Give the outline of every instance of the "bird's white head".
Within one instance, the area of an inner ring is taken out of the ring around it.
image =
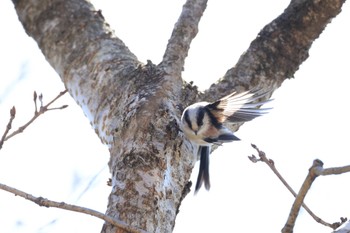
[[[208,129],[208,126],[210,126],[209,121],[207,110],[205,107],[208,103],[206,102],[200,102],[189,106],[185,109],[181,117],[182,129],[188,139],[200,145],[207,145],[208,143],[202,140],[205,133]]]

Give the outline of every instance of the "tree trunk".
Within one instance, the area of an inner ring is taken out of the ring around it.
[[[196,159],[194,155],[197,148],[187,141],[179,129],[179,118],[183,109],[187,104],[203,99],[212,100],[236,90],[240,91],[259,86],[272,91],[281,85],[284,80],[291,77],[308,55],[308,51],[312,43],[320,34],[330,20],[338,14],[344,1],[338,0],[306,1],[292,1],[284,13],[262,30],[235,67],[229,70],[223,79],[204,93],[199,93],[195,87],[182,81],[181,73],[191,40],[196,36],[199,21],[206,6],[206,0],[189,0],[184,6],[183,11],[174,29],[162,62],[158,66],[149,62],[145,65],[140,63],[120,39],[116,37],[105,21],[100,11],[96,11],[91,4],[82,0],[13,0],[20,20],[29,36],[33,37],[48,61],[60,76],[70,94],[80,106],[103,143],[108,145],[110,152],[109,166],[112,177],[112,187],[107,210],[108,215],[119,219],[132,226],[151,232],[172,232],[179,207],[190,187],[189,178]],[[105,223],[102,232],[124,232]]]

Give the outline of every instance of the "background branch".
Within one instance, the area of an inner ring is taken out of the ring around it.
[[[299,213],[300,208],[305,198],[305,197],[313,182],[316,178],[317,176],[315,172],[319,166],[322,166],[322,162],[319,160],[314,160],[312,167],[309,170],[309,172],[299,191],[298,195],[296,197],[291,209],[289,216],[285,225],[282,230],[282,233],[292,233],[296,220],[297,217]]]
[[[12,126],[12,123],[15,117],[16,111],[15,107],[13,106],[10,111],[10,118],[4,133],[0,141],[0,149],[1,149],[8,133],[10,130]]]
[[[34,115],[28,122],[21,126],[16,130],[9,135],[4,138],[4,142],[5,141],[18,134],[21,133],[33,122],[41,115],[48,111],[52,110],[63,109],[69,106],[67,105],[63,105],[60,107],[53,108],[49,108],[49,106],[62,96],[68,91],[66,90],[61,92],[56,96],[56,97],[47,104],[44,106],[43,107],[42,97],[43,99],[42,95],[43,94],[39,95],[40,107],[38,112],[37,108],[37,95],[35,91],[34,94],[34,102],[35,108]],[[11,118],[9,124],[13,122],[12,121]],[[6,130],[5,133],[7,134]],[[12,119],[12,114],[11,117]],[[11,124],[10,127],[11,129]],[[7,128],[8,129],[9,125]],[[1,145],[0,148],[1,150]]]
[[[36,197],[32,195],[22,191],[6,185],[0,183],[0,189],[14,194],[23,198],[31,201],[35,203],[40,206],[49,207],[53,207],[86,214],[99,218],[113,225],[132,233],[147,233],[146,231],[128,226],[128,225],[118,220],[97,211],[87,208],[79,206],[68,204],[64,202],[58,202],[46,199],[47,198],[40,197]]]
[[[348,172],[350,172],[350,165],[346,165],[348,166],[339,167],[329,168],[324,169],[321,167],[319,167],[319,169],[315,171],[316,174],[324,176],[327,175],[335,175],[342,174]]]
[[[301,187],[297,196],[292,206],[289,216],[285,225],[282,230],[282,233],[292,233],[295,225],[296,220],[300,210],[300,208],[304,200],[307,193],[310,189],[312,184],[315,180],[323,171],[323,161],[317,159],[313,161],[313,165],[312,166],[309,170],[309,172]],[[333,230],[337,228],[347,221],[347,218],[346,218],[341,217],[341,222],[336,222],[332,224],[326,225],[332,228]],[[328,169],[327,174],[332,174],[328,172],[334,169]],[[337,174],[340,174],[338,169],[335,169],[336,170]]]
[[[309,207],[305,204],[303,202],[305,196],[301,196],[311,187],[310,177],[307,177],[303,183],[307,182],[304,187],[304,183],[303,185],[298,194],[294,191],[288,183],[279,172],[276,168],[273,160],[267,158],[265,153],[259,149],[256,145],[252,144],[252,147],[258,152],[259,158],[258,160],[254,155],[248,157],[251,161],[255,163],[261,161],[268,165],[270,168],[280,180],[283,183],[296,199],[298,205],[300,204],[310,215],[315,221],[321,224],[329,227],[333,229],[337,228],[347,220],[341,217],[341,222],[336,222],[332,224],[326,222],[313,213]],[[313,169],[314,173],[312,174],[317,175],[330,174],[331,171],[336,172],[334,174],[340,174],[339,171],[347,172],[350,170],[350,166],[335,168],[324,169],[318,165],[317,168]],[[300,212],[297,209],[296,215]],[[293,210],[296,211],[296,206],[295,209]],[[294,215],[290,217],[294,217],[295,212]],[[316,160],[319,161],[321,160]]]

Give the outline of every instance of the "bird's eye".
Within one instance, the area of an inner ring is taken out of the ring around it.
[[[200,108],[198,111],[197,118],[197,123],[198,127],[201,127],[203,124],[203,120],[205,112],[205,109],[204,108]]]
[[[203,121],[200,121],[198,122],[197,123],[199,129],[203,124]]]
[[[187,110],[184,114],[184,118],[189,128],[192,129],[192,124],[190,120],[188,111]]]

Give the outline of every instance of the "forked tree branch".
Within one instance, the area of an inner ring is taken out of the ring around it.
[[[119,220],[113,218],[95,210],[79,206],[68,204],[64,202],[58,202],[46,199],[46,198],[41,197],[37,197],[25,192],[6,185],[0,183],[0,189],[9,192],[33,202],[40,206],[49,207],[54,207],[56,208],[63,209],[80,213],[86,214],[99,218],[115,226],[123,229],[128,232],[135,233],[147,233],[146,231],[139,229],[134,228]]]
[[[39,96],[40,106],[38,112],[37,101],[37,95],[35,91],[34,94],[34,101],[35,109],[33,117],[26,123],[18,128],[17,130],[13,131],[10,135],[6,136],[11,126],[13,120],[15,116],[15,110],[14,106],[11,110],[12,112],[14,108],[14,114],[13,117],[11,112],[11,117],[8,125],[4,134],[5,136],[5,137],[1,139],[0,144],[0,150],[3,143],[3,142],[20,133],[21,133],[33,122],[41,115],[48,111],[53,110],[63,109],[69,106],[67,105],[63,105],[60,107],[50,108],[48,107],[67,92],[67,90],[63,90],[65,91],[60,92],[56,97],[47,104],[43,106],[43,97],[41,93]]]
[[[340,167],[335,168],[323,169],[323,163],[320,159],[313,160],[313,164],[309,170],[309,172],[301,187],[297,196],[293,204],[287,221],[285,225],[282,230],[282,233],[292,233],[300,208],[304,200],[307,193],[310,189],[312,184],[318,176],[322,175],[341,174],[350,171],[350,166]],[[331,227],[334,230],[341,226],[341,225],[347,221],[347,218],[341,217],[341,222],[336,222],[327,226]]]
[[[296,218],[302,205],[304,208],[316,222],[329,227],[335,229],[342,225],[348,219],[341,217],[340,222],[336,222],[331,224],[326,222],[317,216],[309,209],[307,205],[303,203],[305,197],[312,184],[316,177],[320,175],[341,174],[350,171],[350,166],[334,168],[322,169],[323,162],[319,160],[315,160],[313,166],[309,169],[309,173],[304,182],[298,194],[292,189],[288,183],[279,172],[276,168],[273,160],[267,158],[265,153],[259,149],[256,145],[252,144],[252,147],[258,152],[259,160],[255,155],[248,156],[251,161],[255,163],[261,161],[268,165],[275,174],[293,195],[296,198],[292,208],[287,222],[285,226],[282,231],[284,233],[292,232],[293,230]]]

